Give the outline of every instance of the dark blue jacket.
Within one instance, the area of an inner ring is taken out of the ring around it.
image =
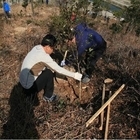
[[[4,2],[3,4],[3,8],[4,12],[9,12],[10,10],[10,5],[8,3]]]
[[[82,23],[78,25],[75,28],[75,32],[76,42],[78,53],[79,56],[83,54],[84,51],[91,47],[92,48],[96,49],[97,47],[97,49],[102,46],[102,45],[104,41],[104,38],[103,40],[102,36],[92,29],[88,28],[86,24]]]

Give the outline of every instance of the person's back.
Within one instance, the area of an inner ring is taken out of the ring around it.
[[[10,5],[5,1],[7,0],[3,0],[3,9],[5,13],[8,18],[11,18],[10,11],[11,10]]]
[[[53,93],[54,89],[54,79],[53,81],[54,76],[54,72],[58,73],[62,75],[70,77],[75,79],[81,81],[82,74],[81,74],[77,72],[72,72],[65,69],[60,66],[52,59],[50,55],[55,51],[55,49],[57,41],[55,37],[51,34],[47,34],[42,40],[40,44],[33,47],[29,53],[28,51],[28,53],[24,59],[22,64],[20,73],[19,78],[20,83],[23,88],[25,95],[29,96],[34,98],[36,94],[40,92],[43,88],[44,91],[43,100],[51,102],[52,101],[56,99],[56,95]]]
[[[89,82],[93,72],[94,68],[96,64],[96,63],[103,54],[105,52],[106,48],[106,42],[99,33],[98,33],[92,29],[88,27],[85,23],[81,23],[77,25],[74,30],[75,36],[72,41],[72,42],[76,43],[78,54],[78,58],[80,62],[80,66],[81,68],[85,68],[85,75],[82,79],[82,82],[85,83]]]
[[[75,27],[76,36],[75,34],[76,40],[76,42],[79,56],[80,54],[81,56],[83,52],[87,49],[91,47],[95,48],[100,46],[104,40],[101,35],[92,29],[86,26],[86,24],[82,23],[78,25]]]
[[[97,44],[98,45],[102,44],[103,40],[102,36],[98,33],[92,29],[88,28],[87,29],[88,34],[93,35],[91,36],[95,39],[94,40]]]

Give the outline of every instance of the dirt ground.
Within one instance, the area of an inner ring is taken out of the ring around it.
[[[55,93],[59,95],[59,100],[54,103],[45,103],[42,98],[43,91],[38,94],[38,105],[33,106],[27,101],[22,94],[22,89],[18,83],[19,81],[18,77],[22,62],[27,53],[34,45],[38,44],[43,36],[47,33],[48,29],[49,16],[53,14],[59,14],[59,8],[57,7],[44,5],[39,8],[36,8],[36,15],[34,18],[35,23],[29,23],[32,18],[30,11],[31,11],[30,7],[26,10],[28,11],[25,15],[24,9],[19,5],[12,5],[12,18],[10,21],[6,21],[3,15],[2,9],[0,9],[1,22],[0,23],[0,29],[1,33],[0,38],[0,111],[1,109],[0,118],[0,138],[5,139],[21,138],[25,139],[29,138],[46,139],[104,139],[106,115],[107,110],[105,109],[104,125],[103,130],[99,130],[100,124],[100,117],[98,116],[89,127],[86,127],[86,123],[98,110],[101,106],[101,98],[104,79],[109,78],[113,79],[113,83],[107,85],[105,100],[107,102],[109,91],[112,91],[112,94],[123,84],[127,85],[124,88],[111,104],[111,109],[109,123],[108,138],[113,139],[123,139],[127,138],[136,139],[140,139],[140,92],[139,94],[140,86],[140,82],[139,80],[140,76],[139,69],[136,75],[132,73],[138,69],[140,65],[135,63],[139,61],[139,55],[133,56],[134,52],[139,50],[139,46],[140,42],[139,38],[131,36],[126,36],[122,38],[120,35],[111,38],[111,34],[104,27],[98,26],[98,30],[108,42],[107,58],[99,60],[91,81],[89,84],[81,84],[70,78],[67,81],[59,78],[55,82]],[[117,67],[119,62],[112,61],[115,58],[119,59],[120,54],[125,55],[127,59],[124,59],[122,69]],[[119,52],[119,56],[114,56],[117,54],[110,55],[114,50],[114,46],[120,48]],[[133,49],[126,49],[125,53],[121,54],[121,49],[127,46],[134,46]],[[128,70],[127,64],[130,62],[130,58],[132,63]],[[129,54],[132,55],[128,58]]]

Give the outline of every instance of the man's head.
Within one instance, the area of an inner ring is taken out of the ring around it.
[[[41,44],[43,47],[47,45],[51,46],[49,47],[54,47],[56,45],[57,41],[55,37],[51,34],[48,34],[44,37],[43,38]]]
[[[42,45],[46,53],[50,54],[54,51],[55,47],[55,46],[57,42],[56,38],[51,34],[48,34],[44,37],[43,38],[41,42],[41,46]]]
[[[74,38],[78,35],[82,34],[85,29],[86,31],[87,27],[86,23],[80,23],[77,25],[73,25],[73,27],[71,27],[70,32],[70,33],[69,37],[68,42],[71,42],[75,44],[76,42],[76,38]]]

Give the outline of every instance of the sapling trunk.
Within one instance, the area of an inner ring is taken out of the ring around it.
[[[81,80],[79,83],[79,95],[80,103],[82,98],[81,95]],[[76,54],[77,60],[76,58],[77,61],[78,71],[80,74],[80,63],[78,61],[78,50],[77,52],[77,56]]]
[[[78,60],[78,51],[76,51],[76,57],[73,49],[74,46],[71,46],[71,47],[73,54],[73,55],[76,60],[77,68],[79,73],[81,73],[80,70],[80,62]],[[79,95],[80,103],[82,98],[81,95],[81,88],[82,90],[81,85],[81,80],[79,83]]]

